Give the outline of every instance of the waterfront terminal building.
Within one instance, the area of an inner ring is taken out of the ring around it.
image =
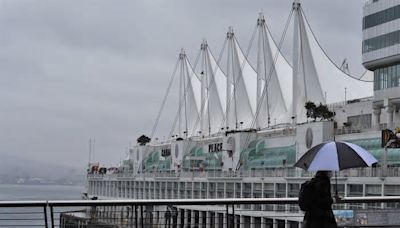
[[[365,3],[362,28],[363,36],[363,63],[366,69],[373,71],[373,78],[354,76],[342,71],[327,57],[314,36],[299,2],[294,1],[288,21],[294,22],[292,61],[290,65],[280,50],[281,44],[275,42],[268,30],[266,20],[263,15],[258,16],[256,36],[257,60],[253,63],[241,49],[232,28],[226,33],[226,57],[224,64],[215,59],[205,40],[200,46],[197,68],[188,61],[184,50],[179,54],[177,71],[180,79],[180,104],[170,137],[162,142],[153,138],[151,142],[132,147],[128,158],[122,162],[118,173],[101,173],[93,166],[89,167],[87,187],[88,194],[103,199],[163,199],[270,198],[297,197],[301,184],[314,174],[292,167],[297,159],[313,146],[328,140],[346,141],[357,144],[371,152],[379,161],[376,167],[340,171],[337,178],[339,195],[343,197],[362,196],[389,196],[400,195],[400,149],[390,146],[385,149],[381,139],[382,130],[400,128],[400,0],[375,0]],[[300,227],[303,214],[297,206],[281,205],[244,205],[236,209],[235,220],[244,227]],[[221,227],[228,218],[223,209],[213,206],[180,206],[175,208],[179,222],[192,227]],[[360,225],[359,216],[368,218],[369,225],[374,225],[374,218],[381,216],[383,211],[400,209],[400,205],[395,203],[334,205],[339,224]],[[323,120],[309,118],[304,107],[306,101],[326,105],[337,114],[331,119]],[[157,212],[162,209],[154,207],[146,209],[155,224],[163,215]],[[384,213],[388,224],[394,223],[400,215],[395,213]]]

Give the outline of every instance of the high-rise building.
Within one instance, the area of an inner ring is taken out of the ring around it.
[[[373,122],[378,126],[380,122],[381,114],[385,115],[388,128],[392,128],[394,115],[398,112],[400,104],[399,93],[400,95],[400,5],[400,0],[372,0],[367,2],[364,7],[363,28],[363,65],[369,70],[374,71],[374,87],[373,110],[374,115]],[[380,112],[384,108],[384,113]]]

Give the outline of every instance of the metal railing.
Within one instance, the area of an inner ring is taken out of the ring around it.
[[[285,227],[299,227],[304,213],[297,208],[297,198],[247,198],[233,199],[193,199],[129,200],[79,200],[57,201],[0,201],[0,227],[119,227],[184,227],[233,227],[241,227],[253,224],[257,227],[262,224],[266,227],[271,227],[278,224],[290,224]],[[336,210],[339,227],[399,227],[400,223],[396,225],[397,219],[387,219],[391,216],[399,216],[398,209],[400,205],[400,196],[387,197],[350,197],[342,199],[334,208],[346,205],[345,210]],[[346,221],[346,216],[351,210],[352,219]],[[379,205],[372,210],[370,205]],[[372,216],[385,219],[374,219]]]
[[[33,227],[48,227],[48,216],[47,209],[48,205],[46,201],[0,201],[0,227],[28,227],[26,226]]]
[[[344,126],[334,129],[334,131],[335,135],[339,135],[352,134],[369,132],[374,131],[380,131],[386,129],[387,129],[387,123],[382,123],[378,125],[354,126]],[[395,123],[394,121],[393,126],[398,126],[398,123]]]
[[[257,177],[261,178],[270,177],[309,177],[313,176],[313,173],[291,167],[284,168],[271,168],[260,170],[226,171],[203,171],[187,172],[183,171],[179,172],[165,172],[143,173],[134,174],[132,173],[103,174],[87,174],[88,179],[94,179],[99,178],[103,180],[111,179],[130,178],[194,178],[230,178]],[[400,167],[388,167],[386,173],[384,172],[382,167],[369,167],[365,168],[355,168],[341,171],[337,173],[338,177],[396,177],[400,176]]]

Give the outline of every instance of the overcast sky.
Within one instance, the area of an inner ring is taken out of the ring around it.
[[[203,39],[205,37],[214,53],[219,54],[229,26],[233,26],[238,40],[244,49],[248,46],[259,12],[264,12],[269,27],[275,39],[279,40],[291,8],[292,0],[204,0],[200,1],[184,0],[75,0],[0,0],[0,154],[14,154],[21,157],[77,167],[86,166],[88,159],[88,142],[91,137],[96,139],[95,159],[106,165],[119,162],[125,155],[126,148],[142,134],[149,134],[159,108],[180,49],[185,48],[192,63]],[[344,58],[348,58],[351,72],[358,75],[364,71],[361,65],[361,28],[363,0],[303,0],[303,9],[320,43],[332,59],[339,65]],[[168,107],[163,116],[159,138],[165,132],[172,120],[175,111]],[[284,53],[290,55],[291,38],[286,39]]]

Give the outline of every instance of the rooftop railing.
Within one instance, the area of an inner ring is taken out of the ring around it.
[[[132,200],[79,200],[57,201],[0,201],[0,227],[7,227],[98,227],[182,227],[202,227],[206,225],[210,227],[245,227],[253,223],[257,227],[262,224],[266,227],[276,227],[273,225],[290,224],[285,227],[299,227],[303,217],[304,213],[299,210],[297,204],[297,198],[245,198],[238,199],[233,198],[229,199],[194,199]],[[350,197],[342,199],[339,203],[333,206],[342,209],[334,211],[339,227],[399,227],[398,216],[398,208],[400,204],[400,196],[384,197]],[[370,205],[380,205],[372,209]]]

